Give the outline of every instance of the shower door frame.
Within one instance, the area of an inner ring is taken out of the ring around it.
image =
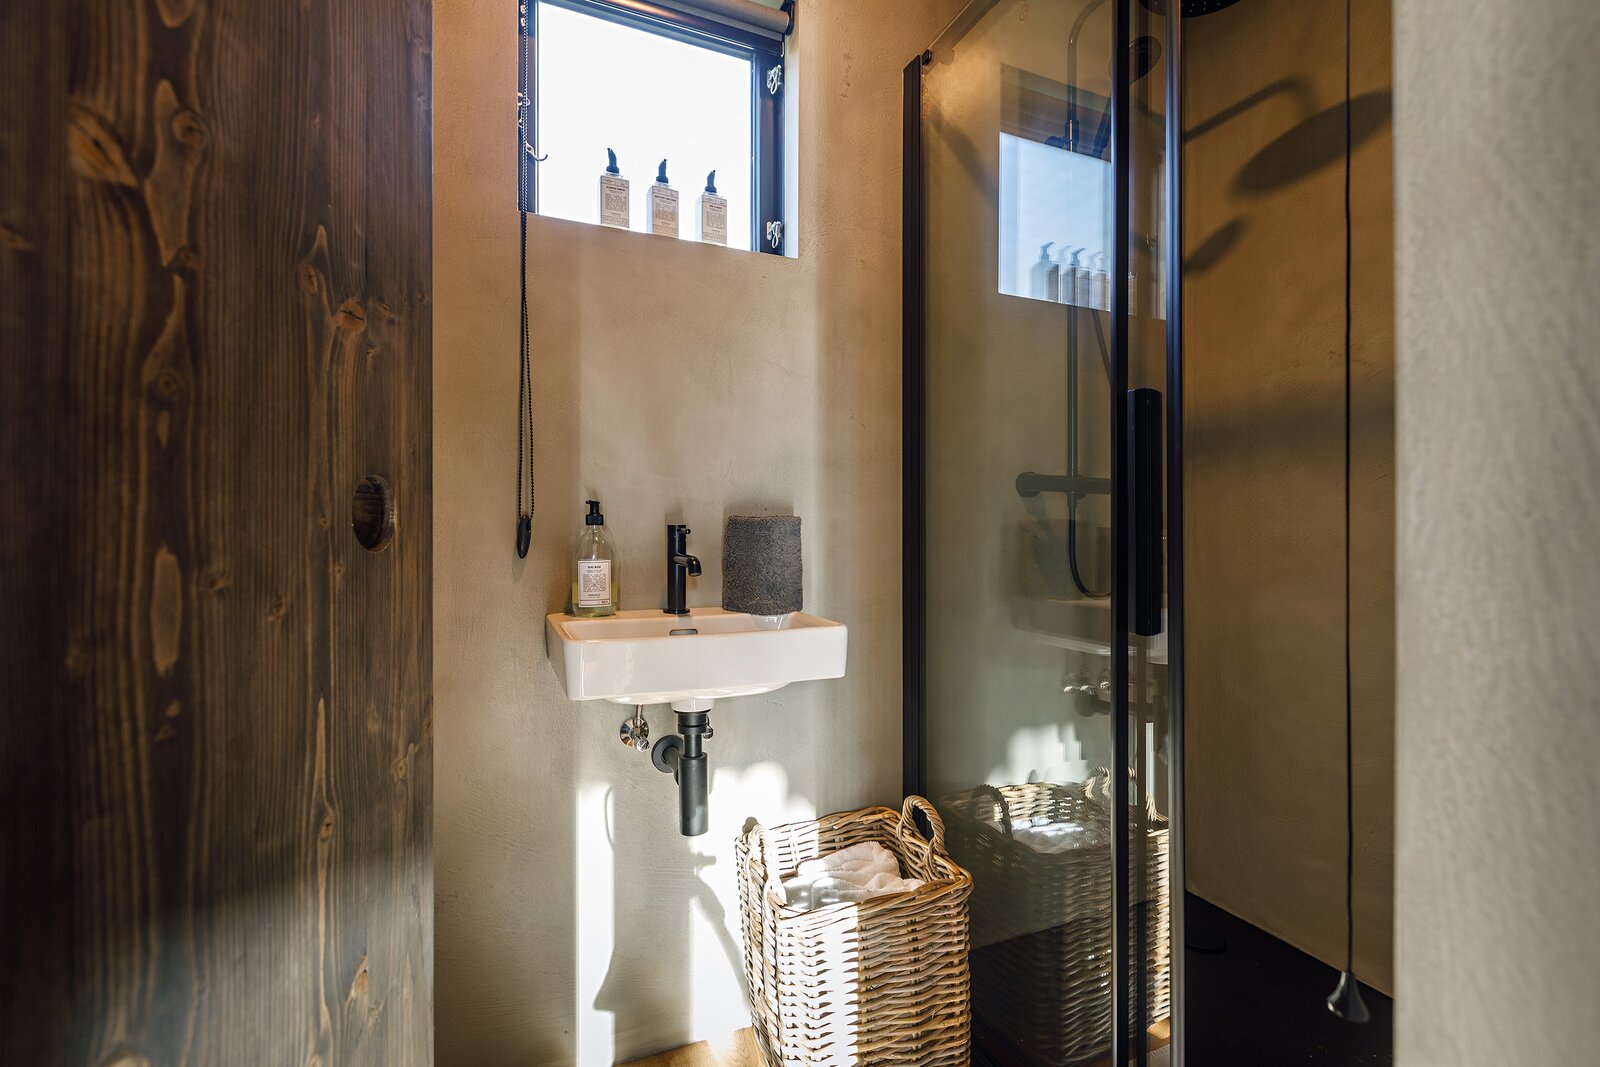
[[[926,265],[921,103],[924,71],[941,43],[965,35],[999,0],[974,0],[955,17],[931,47],[912,59],[903,70],[902,263],[902,421],[903,793],[927,794],[925,535],[927,402]],[[1173,3],[1165,20],[1166,80],[1165,160],[1168,226],[1166,244],[1165,518],[1168,663],[1168,883],[1171,948],[1170,1050],[1172,1067],[1184,1065],[1184,861],[1182,335],[1182,22],[1180,5]],[[1132,491],[1127,474],[1131,448],[1125,417],[1128,380],[1128,245],[1130,189],[1128,59],[1131,0],[1112,0],[1114,75],[1111,88],[1114,241],[1110,325],[1112,372],[1112,575],[1111,632],[1113,763],[1129,766],[1128,617]],[[1127,774],[1113,773],[1113,925],[1113,1016],[1111,1063],[1124,1065],[1143,1042],[1127,1026],[1134,961],[1129,945],[1132,922]]]

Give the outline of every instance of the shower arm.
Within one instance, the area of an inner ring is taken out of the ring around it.
[[[1078,142],[1077,96],[1076,72],[1078,39],[1089,17],[1103,5],[1106,0],[1090,0],[1075,21],[1069,34],[1067,57],[1067,120],[1066,129],[1068,150],[1076,151]]]

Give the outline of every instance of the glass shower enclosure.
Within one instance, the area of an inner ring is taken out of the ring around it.
[[[904,389],[905,790],[932,798],[944,820],[953,857],[973,874],[971,963],[975,1062],[1049,1066],[1181,1062],[1181,804],[1181,578],[1179,449],[1178,70],[1180,12],[1162,0],[976,0],[905,70]]]

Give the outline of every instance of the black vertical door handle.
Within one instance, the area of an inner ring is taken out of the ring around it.
[[[1140,388],[1127,391],[1126,425],[1128,434],[1129,484],[1126,490],[1131,494],[1130,566],[1130,632],[1142,636],[1154,636],[1162,631],[1163,554],[1162,550],[1163,446],[1162,394],[1156,389]]]

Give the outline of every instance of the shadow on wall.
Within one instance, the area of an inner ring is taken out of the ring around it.
[[[767,759],[741,765],[724,760],[713,771],[712,794],[722,793],[723,804],[713,802],[711,831],[699,838],[683,838],[677,834],[676,792],[670,778],[618,747],[628,765],[612,782],[595,780],[580,791],[577,806],[576,925],[574,936],[579,1006],[576,1063],[602,1065],[729,1034],[749,1024],[740,921],[718,895],[737,900],[733,842],[754,821],[743,813],[754,808],[785,813],[781,821],[813,818],[815,806],[789,792],[787,771]],[[641,871],[641,860],[665,854],[670,857]]]
[[[641,935],[636,910],[649,905],[638,899],[637,859],[658,835],[657,827],[641,819],[616,819],[615,790],[607,790],[604,796],[607,818],[607,839],[613,862],[612,951],[592,1007],[612,1016],[613,1046],[632,1044],[614,1039],[629,1030],[658,1040],[662,1034],[678,1046],[694,1041],[693,992],[698,961],[689,918],[657,927],[644,955],[652,969],[651,982],[644,986],[634,980],[636,962],[616,947],[633,942]],[[691,908],[714,934],[722,958],[712,961],[735,975],[742,975],[742,947],[730,929],[729,917],[704,873],[708,868],[726,875],[733,867],[716,856],[696,853],[686,838],[689,850],[679,892],[672,899]],[[663,1002],[661,991],[675,991],[680,995]],[[577,945],[581,957],[585,945]]]
[[[1245,163],[1233,180],[1234,191],[1244,196],[1260,196],[1288,186],[1342,160],[1345,146],[1345,109],[1343,100],[1331,107],[1317,111],[1266,145]],[[1312,111],[1310,86],[1301,78],[1285,78],[1253,93],[1190,127],[1183,139],[1189,143],[1282,92],[1297,95],[1305,111]],[[1392,114],[1392,92],[1379,90],[1353,97],[1350,109],[1350,136],[1352,148],[1364,143],[1388,125]],[[1184,272],[1198,275],[1215,267],[1238,242],[1248,223],[1236,217],[1206,237],[1184,258]]]
[[[1266,145],[1244,164],[1234,180],[1234,190],[1245,195],[1260,195],[1291,184],[1343,159],[1345,147],[1345,107],[1342,101],[1306,119]],[[1388,90],[1378,90],[1354,97],[1350,105],[1350,133],[1352,148],[1360,146],[1389,124],[1392,113],[1392,93]]]

